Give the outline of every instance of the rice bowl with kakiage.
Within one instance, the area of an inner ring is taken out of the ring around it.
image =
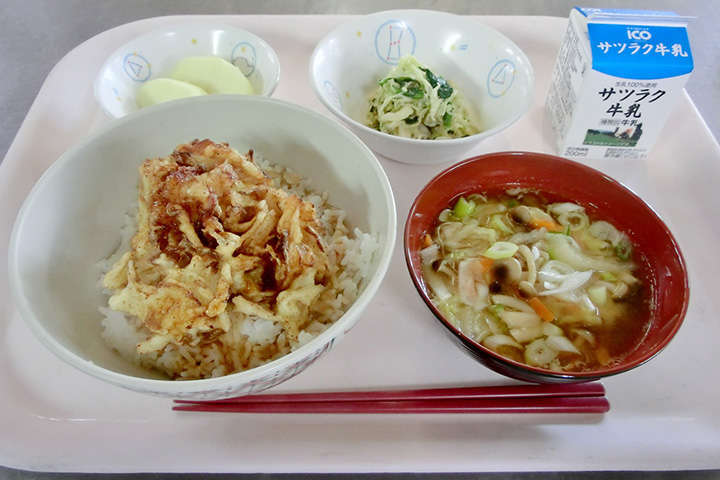
[[[109,306],[101,307],[104,340],[125,358],[140,366],[161,372],[172,379],[193,379],[217,377],[250,369],[279,358],[306,344],[339,318],[356,299],[377,246],[377,240],[357,229],[351,230],[346,224],[344,212],[330,204],[327,193],[314,191],[306,180],[290,169],[270,166],[251,151],[246,157],[228,147],[207,140],[179,146],[170,157],[146,160],[162,162],[163,187],[147,187],[142,166],[139,205],[135,204],[126,219],[121,246],[111,257],[101,262],[104,286],[109,296]],[[160,191],[174,180],[180,174],[184,205],[179,205],[182,215],[172,214],[169,218],[180,226],[171,226],[158,220],[148,204],[158,204],[162,215],[176,206],[142,194],[146,190]],[[301,205],[317,215],[317,225],[297,246],[297,255],[287,246],[288,238],[301,231],[300,224],[284,227],[283,219],[301,219]],[[212,215],[202,211],[194,221],[190,217],[199,190],[198,177],[205,181],[203,197],[212,200]],[[232,158],[240,167],[254,171],[258,185],[247,186],[230,165]],[[212,175],[234,178],[228,193],[207,185]],[[308,254],[308,245],[317,234],[318,252],[326,264]],[[247,198],[259,196],[261,192],[273,192],[281,200],[266,198],[241,205]],[[215,157],[216,166],[200,168],[195,162]],[[274,214],[273,201],[279,209],[289,203],[299,208]],[[147,236],[163,247],[153,250],[142,242]],[[284,278],[295,256],[298,261],[291,279]],[[171,247],[173,227],[180,241]],[[186,229],[181,225],[183,216],[188,216]],[[253,232],[262,232],[259,238],[252,238]],[[223,204],[222,197],[233,199]]]

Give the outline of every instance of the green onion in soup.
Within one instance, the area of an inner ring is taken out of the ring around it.
[[[433,301],[448,321],[467,336],[506,357],[532,366],[559,371],[577,372],[590,371],[610,365],[629,353],[640,341],[647,327],[645,320],[648,303],[633,257],[633,247],[627,235],[606,221],[589,216],[584,207],[570,202],[549,202],[542,195],[527,191],[513,191],[497,196],[474,194],[462,197],[451,207],[442,211],[434,228],[427,234],[421,254],[424,278],[432,294]]]

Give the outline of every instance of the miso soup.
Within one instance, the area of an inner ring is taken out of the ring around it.
[[[583,372],[611,366],[632,352],[642,340],[648,327],[649,286],[644,285],[629,236],[606,221],[589,214],[583,206],[570,202],[549,201],[543,194],[526,190],[515,190],[492,196],[473,194],[460,198],[453,206],[442,211],[434,228],[426,234],[422,251],[423,277],[437,307],[451,323],[468,337],[510,359],[533,366],[558,371]]]

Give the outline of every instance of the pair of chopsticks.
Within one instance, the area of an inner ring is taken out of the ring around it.
[[[424,413],[606,413],[610,407],[602,384],[593,382],[576,384],[492,386],[409,390],[338,392],[274,394],[258,394],[241,397],[209,401],[175,400],[173,410],[201,412],[335,414]]]

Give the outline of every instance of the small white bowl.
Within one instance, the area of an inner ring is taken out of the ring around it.
[[[397,221],[392,189],[382,167],[369,148],[336,121],[299,106],[267,97],[232,95],[215,95],[177,100],[155,106],[111,123],[103,130],[73,147],[52,165],[33,188],[20,211],[12,235],[9,258],[10,281],[18,310],[34,334],[62,360],[93,377],[139,392],[178,398],[208,399],[248,394],[268,388],[295,376],[331,349],[356,323],[378,289],[387,270],[395,244]],[[246,371],[210,379],[173,381],[131,364],[101,339],[103,315],[97,309],[108,302],[99,283],[101,273],[96,262],[108,257],[117,248],[126,211],[137,198],[138,167],[146,158],[169,155],[177,145],[199,138],[227,143],[242,153],[251,148],[268,163],[293,168],[318,191],[328,191],[330,203],[345,210],[349,226],[377,236],[378,246],[354,303],[333,325],[303,346],[274,361]]]
[[[112,118],[120,118],[139,109],[136,96],[143,83],[149,80],[168,76],[181,59],[193,56],[218,56],[238,66],[250,82],[256,95],[269,96],[274,92],[280,78],[280,65],[276,53],[264,40],[244,30],[223,25],[199,24],[186,24],[154,31],[141,36],[120,47],[104,62],[94,81],[94,95],[101,109]]]
[[[325,107],[342,120],[374,151],[397,161],[413,164],[435,164],[457,160],[484,139],[500,132],[520,118],[529,107],[534,92],[534,76],[531,64],[520,48],[500,33],[475,20],[443,12],[420,10],[399,10],[371,14],[345,23],[327,35],[315,48],[310,61],[310,80],[316,94]],[[411,54],[454,86],[478,112],[483,132],[459,139],[425,140],[404,138],[380,132],[366,126],[365,117],[369,107],[369,98],[379,80],[385,77],[401,56]]]

